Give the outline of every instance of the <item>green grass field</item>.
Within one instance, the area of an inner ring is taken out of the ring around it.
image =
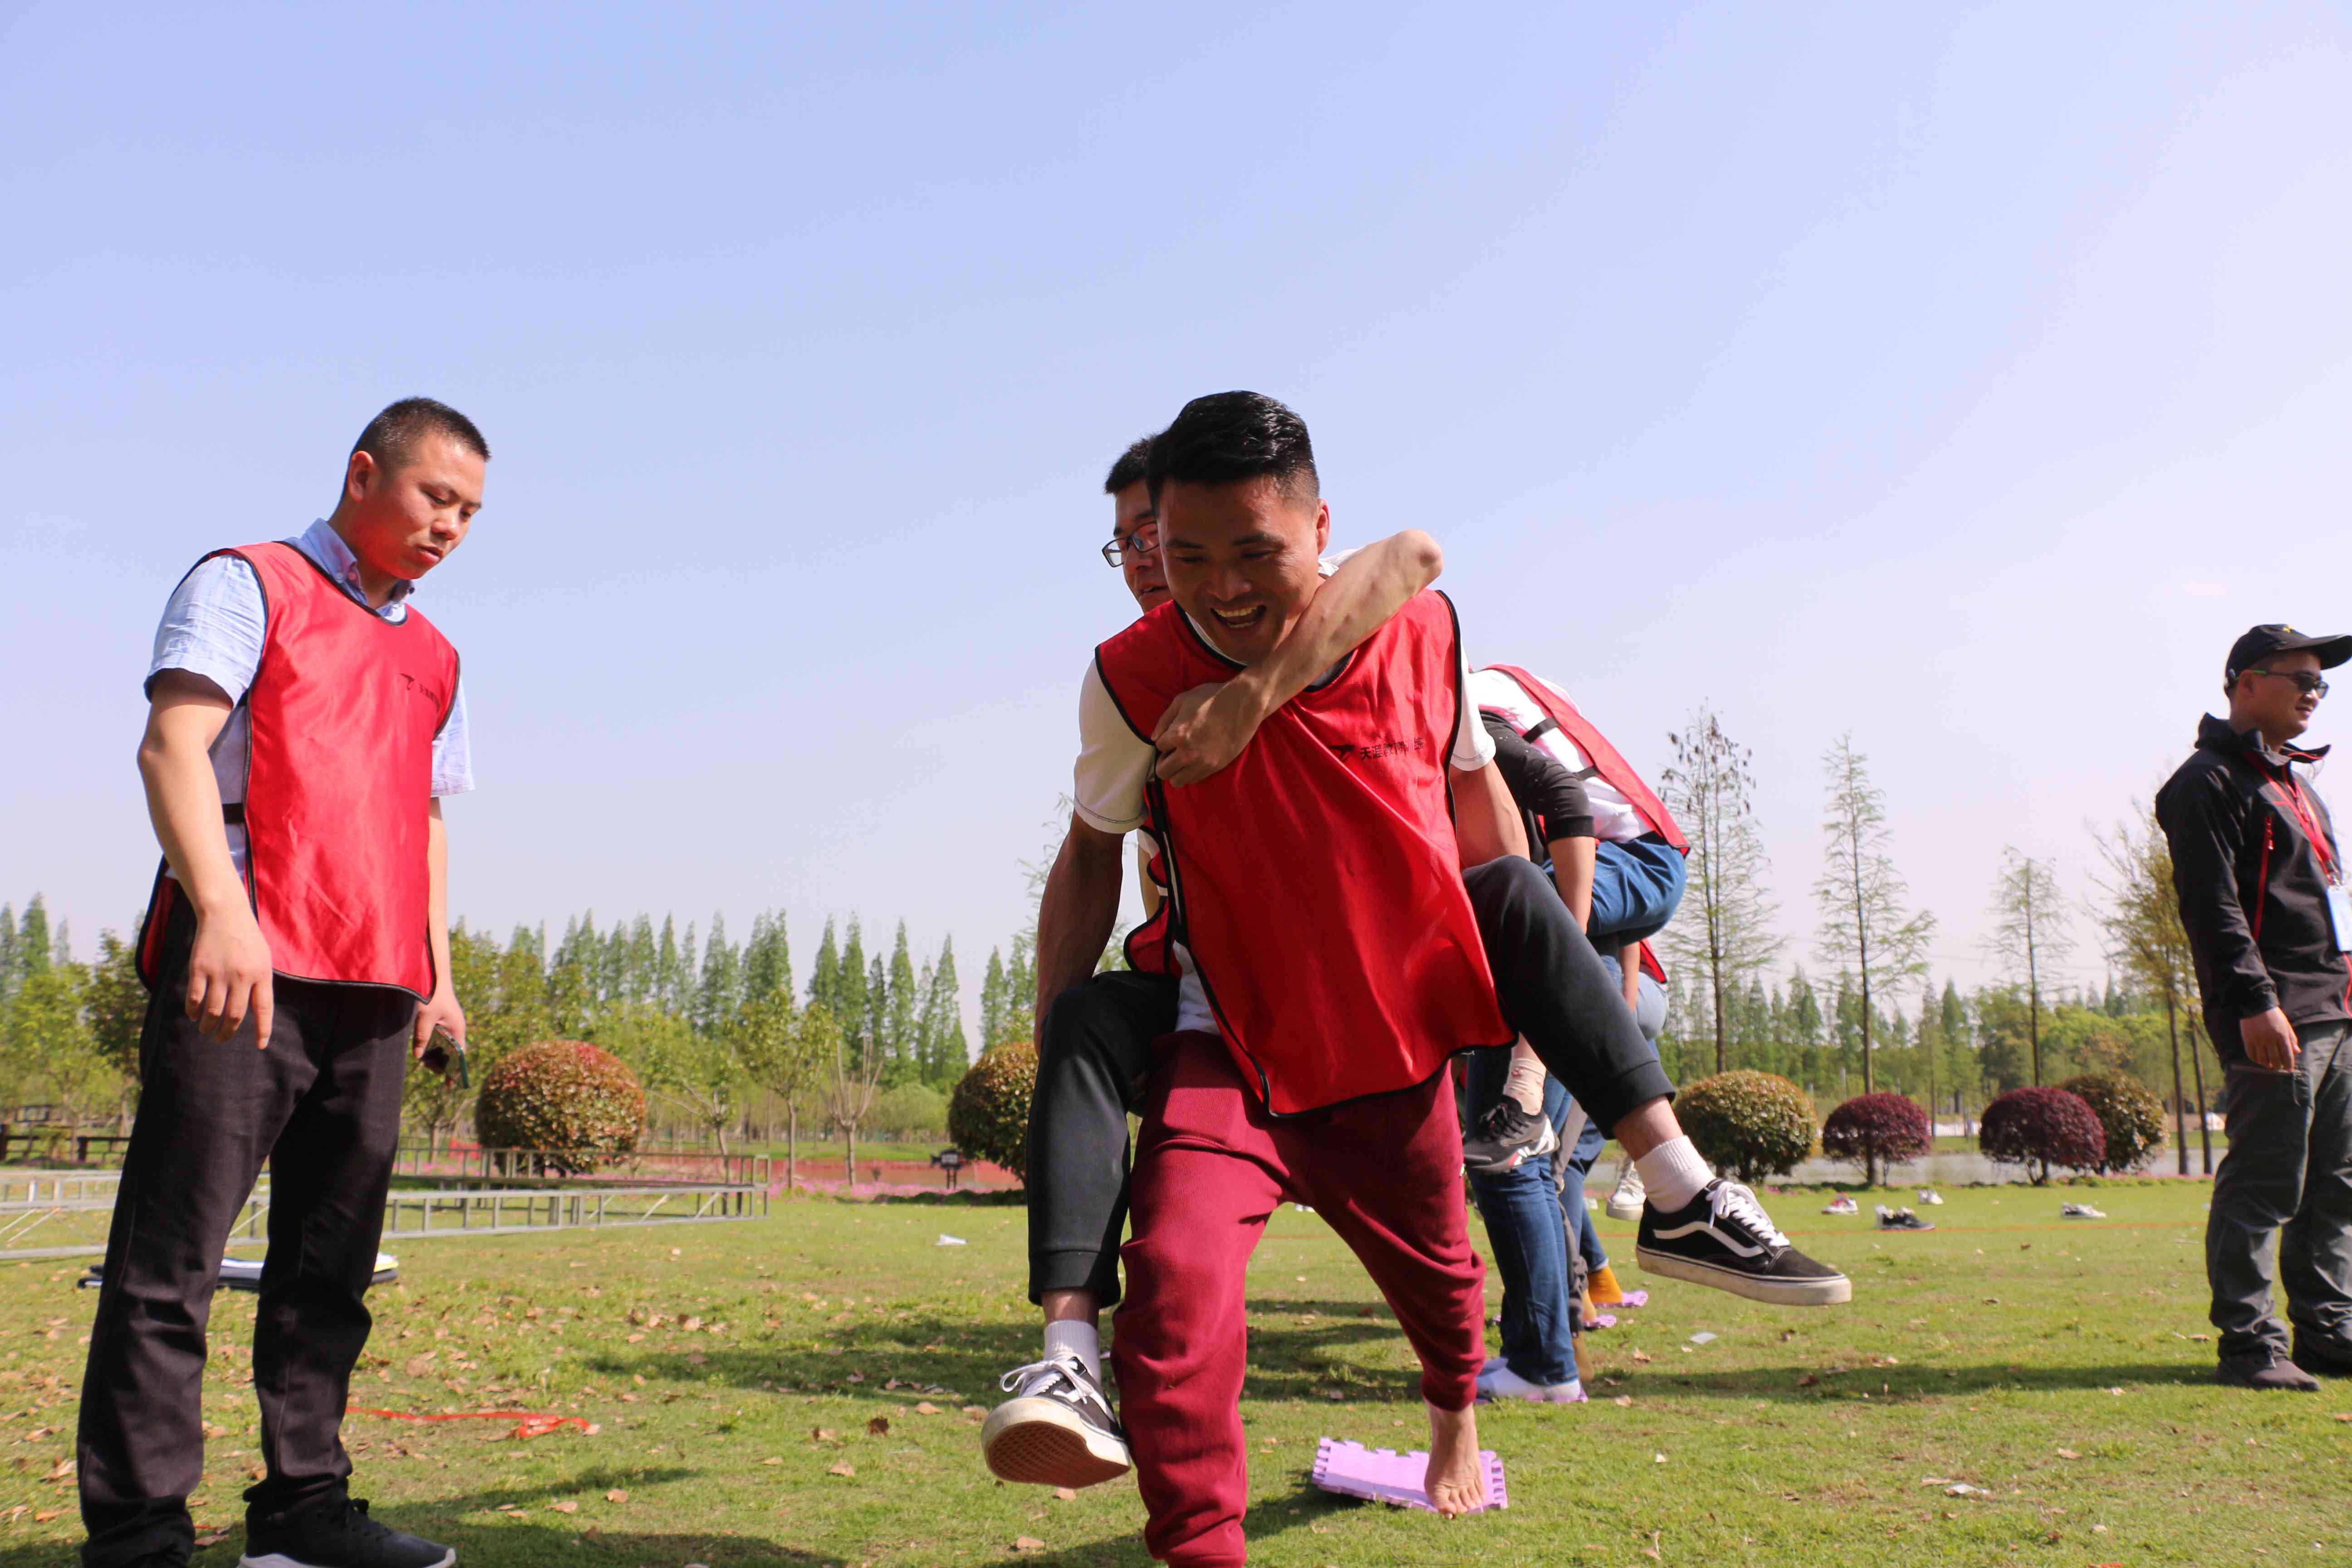
[[[1486,1408],[1481,1435],[1506,1459],[1512,1508],[1452,1523],[1321,1495],[1307,1480],[1318,1436],[1409,1447],[1426,1439],[1409,1354],[1353,1259],[1311,1215],[1280,1212],[1254,1266],[1250,1432],[1254,1558],[1267,1564],[2104,1564],[2352,1562],[2352,1384],[2313,1396],[2258,1395],[2213,1387],[2201,1300],[2202,1183],[1954,1190],[1933,1234],[1876,1236],[1862,1219],[1821,1216],[1822,1194],[1792,1191],[1770,1201],[1784,1226],[1855,1277],[1854,1304],[1817,1312],[1772,1310],[1623,1269],[1653,1303],[1588,1342],[1589,1406]],[[354,1414],[347,1428],[363,1495],[394,1521],[449,1542],[480,1565],[1144,1564],[1131,1481],[1062,1499],[993,1483],[977,1462],[977,1417],[1000,1372],[1033,1354],[1037,1332],[1022,1295],[1024,1210],[1006,1205],[801,1202],[743,1224],[411,1244],[400,1284],[377,1292],[378,1326],[353,1405],[405,1411],[551,1410],[596,1424],[520,1442],[498,1420],[421,1425]],[[68,1461],[91,1295],[71,1289],[79,1264],[0,1267],[0,1568],[67,1563],[77,1535]],[[246,1352],[253,1299],[224,1293],[205,1391],[213,1433],[196,1516],[225,1534],[196,1563],[233,1565],[256,1426]],[[2061,1197],[2094,1197],[2110,1219],[2061,1226]],[[1604,1239],[1630,1263],[1628,1227],[1603,1221]]]

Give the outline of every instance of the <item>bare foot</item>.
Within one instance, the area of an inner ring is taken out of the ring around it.
[[[1429,1408],[1432,1438],[1423,1489],[1434,1509],[1444,1517],[1451,1518],[1486,1508],[1488,1500],[1479,1451],[1475,1405],[1458,1412],[1444,1412],[1433,1405]]]

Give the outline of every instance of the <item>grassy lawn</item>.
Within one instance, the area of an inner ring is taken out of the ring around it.
[[[1854,1274],[1857,1301],[1828,1311],[1778,1310],[1622,1270],[1654,1302],[1588,1342],[1589,1406],[1486,1408],[1481,1433],[1507,1462],[1512,1509],[1454,1523],[1323,1496],[1307,1479],[1319,1435],[1412,1447],[1426,1438],[1408,1352],[1352,1259],[1311,1215],[1277,1214],[1255,1267],[1250,1423],[1255,1560],[1271,1564],[2068,1564],[2352,1561],[2352,1384],[2317,1396],[2257,1395],[2212,1387],[2201,1300],[2202,1183],[1952,1190],[1933,1234],[1876,1236],[1860,1220],[1820,1215],[1821,1193],[1788,1192],[1773,1206],[1801,1244]],[[516,1409],[576,1414],[598,1427],[516,1441],[509,1423],[349,1421],[362,1493],[395,1521],[454,1543],[472,1564],[750,1568],[752,1564],[1146,1563],[1131,1481],[1066,1500],[993,1483],[978,1464],[974,1409],[992,1401],[994,1375],[1033,1354],[1037,1332],[1022,1295],[1024,1211],[1014,1205],[801,1201],[739,1225],[409,1244],[401,1284],[377,1292],[378,1328],[353,1405],[411,1411]],[[70,1289],[79,1263],[0,1267],[0,1565],[65,1564],[76,1535],[71,1481],[44,1479],[68,1458],[91,1296]],[[246,1352],[253,1299],[223,1293],[205,1390],[213,1435],[197,1518],[229,1533],[196,1563],[233,1565],[256,1426]],[[2110,1219],[2061,1226],[2061,1196],[2095,1199]],[[1629,1227],[1603,1221],[1605,1240],[1630,1264]]]

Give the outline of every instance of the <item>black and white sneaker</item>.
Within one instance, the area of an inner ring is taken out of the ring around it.
[[[1929,1231],[1935,1228],[1933,1224],[1923,1219],[1909,1206],[1893,1209],[1881,1205],[1876,1206],[1877,1227],[1882,1230]]]
[[[276,1514],[248,1514],[246,1546],[239,1568],[452,1568],[457,1559],[455,1550],[394,1529],[369,1517],[367,1502],[340,1496]]]
[[[1527,1160],[1549,1156],[1558,1147],[1557,1132],[1547,1117],[1528,1112],[1507,1096],[1488,1110],[1464,1143],[1464,1162],[1468,1168],[1491,1174],[1510,1172]]]
[[[1132,1466],[1129,1446],[1101,1384],[1076,1355],[1066,1354],[1014,1369],[1002,1379],[999,1386],[1015,1395],[990,1412],[981,1434],[985,1461],[992,1473],[1005,1481],[1080,1489],[1125,1474]]]
[[[1717,1177],[1682,1209],[1664,1214],[1654,1205],[1645,1208],[1638,1232],[1636,1258],[1645,1270],[1759,1300],[1786,1305],[1817,1306],[1844,1303],[1852,1298],[1848,1277],[1803,1255],[1779,1231],[1748,1186]]]

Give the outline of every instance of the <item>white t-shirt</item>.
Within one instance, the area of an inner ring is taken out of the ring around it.
[[[1594,819],[1595,837],[1601,842],[1622,844],[1640,838],[1653,830],[1626,795],[1596,773],[1581,780]],[[1500,710],[1524,720],[1528,728],[1543,717],[1540,704],[1512,678],[1490,668],[1471,674],[1468,686],[1474,708]],[[1573,771],[1581,772],[1591,765],[1589,757],[1556,725],[1533,743]]]
[[[1080,747],[1074,772],[1074,802],[1078,817],[1102,833],[1125,834],[1143,826],[1149,816],[1145,791],[1158,753],[1152,744],[1128,725],[1090,658],[1082,679],[1079,707]],[[1462,693],[1462,712],[1449,762],[1457,770],[1470,772],[1492,763],[1495,748],[1467,696],[1471,677],[1465,661],[1458,668],[1457,692]],[[1177,1029],[1216,1032],[1217,1026],[1188,952],[1180,942],[1171,946],[1181,974]],[[1323,574],[1328,576],[1349,552],[1324,559]],[[1213,654],[1215,646],[1203,634],[1202,642]]]

